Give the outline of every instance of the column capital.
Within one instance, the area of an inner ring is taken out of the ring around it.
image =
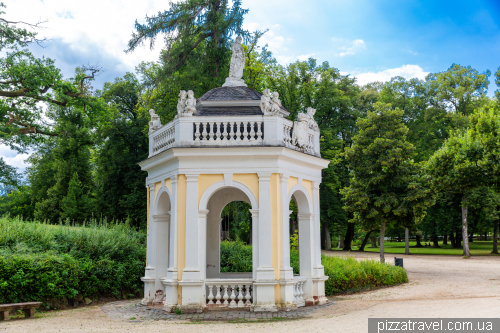
[[[176,177],[179,175],[174,175],[170,177],[172,184],[174,184],[178,182],[178,178]]]
[[[150,191],[153,192],[155,191],[155,184],[153,183],[148,185]]]
[[[312,181],[313,189],[319,189],[320,187],[321,182]]]
[[[199,210],[198,213],[198,217],[201,218],[206,218],[208,213],[209,213],[209,210]]]
[[[252,218],[257,218],[259,215],[259,209],[251,209],[249,210],[252,216]]]
[[[265,173],[258,173],[259,181],[259,182],[262,181],[270,181],[270,176],[271,178],[272,173],[268,172],[263,172]]]
[[[311,219],[315,216],[314,215],[313,213],[300,213],[298,214],[297,215],[298,219]]]
[[[285,183],[289,181],[287,180],[291,177],[290,176],[289,174],[281,173],[281,181],[282,183],[286,182]]]
[[[185,174],[186,178],[186,181],[189,182],[198,182],[199,174]]]
[[[166,213],[168,214],[158,215],[153,215],[153,218],[155,222],[170,222],[170,212]]]

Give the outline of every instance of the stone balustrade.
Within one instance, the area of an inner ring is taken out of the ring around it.
[[[294,287],[294,302],[296,303],[297,307],[301,307],[305,306],[305,301],[304,297],[305,293],[303,289],[303,285],[307,280],[307,278],[302,276],[295,276],[294,278],[295,282]]]
[[[303,152],[311,155],[320,156],[319,147],[319,132],[309,128],[305,134],[307,138],[307,144],[300,146],[294,140],[294,122],[278,116],[200,116],[178,117],[150,134],[150,141],[149,158],[173,147],[219,147],[242,146],[280,146]]]
[[[205,284],[207,289],[207,306],[236,308],[241,307],[250,307],[253,303],[253,284],[252,279],[207,279]]]

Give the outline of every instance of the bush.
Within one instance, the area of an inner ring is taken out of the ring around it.
[[[4,217],[0,219],[0,291],[0,303],[11,303],[31,301],[41,301],[46,306],[50,303],[53,308],[84,297],[96,298],[103,296],[141,295],[142,291],[142,283],[140,279],[144,272],[146,255],[146,237],[144,233],[138,232],[124,224],[108,225],[94,221],[88,225],[79,227],[58,225],[49,225],[37,222],[25,222],[21,220]]]
[[[246,245],[241,241],[222,241],[220,244],[220,272],[228,273],[231,272],[252,272],[252,245]]]
[[[325,287],[326,295],[333,295],[341,293],[352,292],[375,287],[388,286],[403,283],[408,281],[406,272],[403,268],[381,263],[373,260],[366,260],[358,261],[352,257],[342,257],[326,256],[322,255],[322,263],[325,269],[325,273],[329,278],[325,283]],[[252,246],[241,242],[223,241],[221,244],[221,272],[252,272]],[[292,248],[290,252],[290,265],[293,269],[294,274],[299,274],[299,254],[297,249]]]
[[[322,255],[322,263],[325,269],[325,273],[329,278],[325,283],[325,291],[327,295],[356,291],[373,287],[388,286],[408,282],[408,278],[405,269],[403,268],[381,263],[373,260],[367,260],[357,261],[354,257],[344,257],[326,256]]]

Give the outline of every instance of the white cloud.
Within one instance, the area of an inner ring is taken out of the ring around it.
[[[392,77],[399,76],[409,79],[413,78],[424,79],[430,73],[424,71],[420,66],[416,65],[412,65],[408,64],[397,68],[389,69],[377,72],[360,72],[362,73],[352,72],[350,74],[356,77],[358,85],[365,85],[365,84],[377,81],[384,82],[389,81]]]
[[[39,35],[68,44],[71,51],[85,54],[92,53],[92,49],[97,50],[100,55],[115,58],[114,66],[111,70],[133,71],[136,65],[141,61],[150,61],[157,60],[163,43],[160,37],[154,51],[150,51],[148,47],[138,49],[130,54],[124,54],[129,39],[134,28],[134,23],[136,19],[140,22],[144,21],[146,14],[153,15],[162,10],[168,9],[168,4],[164,1],[158,0],[138,1],[108,0],[104,1],[100,0],[73,1],[59,0],[22,0],[8,3],[6,11],[8,19],[27,21],[25,22],[49,21],[44,24],[45,28],[39,31]]]
[[[346,40],[342,38],[333,37],[332,39],[337,46],[338,50],[342,51],[338,53],[337,52],[336,56],[342,57],[355,54],[359,51],[366,48],[366,44],[365,43],[362,39],[358,39],[351,41]]]
[[[297,59],[301,61],[305,61],[307,60],[315,55],[315,53],[310,54],[300,55],[296,58],[299,58]]]

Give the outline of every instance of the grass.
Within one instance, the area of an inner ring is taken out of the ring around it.
[[[409,241],[410,253],[414,254],[431,255],[452,255],[463,256],[463,248],[452,248],[451,244],[443,245],[441,240],[439,243],[440,248],[426,247],[420,248],[416,248],[416,241]],[[475,241],[469,244],[471,255],[480,256],[500,256],[496,254],[491,254],[493,243],[492,241]],[[405,242],[387,242],[386,240],[384,253],[405,254]],[[369,243],[365,248],[365,252],[380,252],[380,248],[370,248]],[[353,246],[353,250],[358,250],[359,247]],[[336,251],[340,249],[332,249]],[[423,241],[422,244],[426,244]]]

